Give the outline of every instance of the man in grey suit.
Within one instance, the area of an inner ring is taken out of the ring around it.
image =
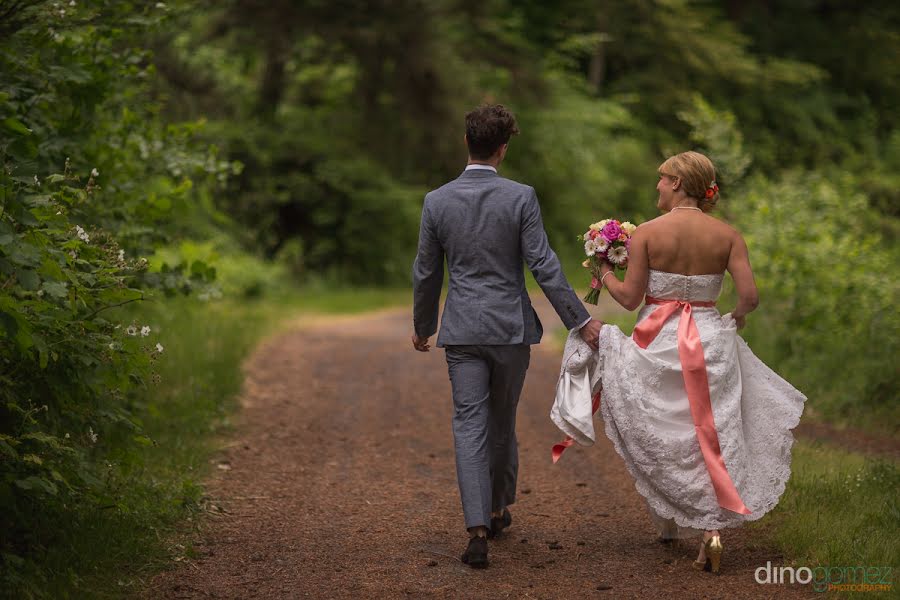
[[[530,345],[539,343],[543,330],[525,289],[523,260],[567,328],[579,328],[583,338],[596,349],[601,322],[592,319],[567,281],[545,233],[534,188],[500,177],[496,171],[506,154],[510,136],[518,133],[514,116],[501,105],[481,106],[466,115],[466,142],[470,156],[466,169],[458,178],[425,195],[414,270],[414,349],[425,352],[429,350],[428,338],[436,332],[445,256],[449,271],[449,287],[436,346],[445,348],[454,402],[453,430],[458,480],[465,521],[471,540],[461,560],[475,568],[487,567],[487,537],[494,537],[512,522],[508,508],[515,500],[518,459],[515,425],[516,408],[530,358]]]

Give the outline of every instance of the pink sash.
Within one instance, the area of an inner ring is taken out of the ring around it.
[[[726,468],[722,457],[711,405],[707,369],[699,332],[692,316],[692,307],[714,307],[716,302],[689,302],[671,299],[657,299],[646,295],[645,304],[662,305],[634,328],[632,338],[639,347],[646,349],[659,333],[668,319],[677,312],[681,312],[677,332],[677,343],[685,387],[700,447],[720,506],[730,511],[745,515],[752,513],[743,503]]]

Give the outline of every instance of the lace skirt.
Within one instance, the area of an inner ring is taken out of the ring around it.
[[[759,360],[738,334],[731,315],[720,315],[714,307],[694,310],[706,361],[712,408],[722,455],[727,470],[750,514],[740,515],[719,506],[697,438],[683,381],[677,345],[677,316],[669,319],[656,339],[645,349],[640,348],[616,326],[604,325],[600,337],[599,365],[602,382],[601,410],[605,431],[635,481],[636,489],[645,499],[662,538],[688,537],[700,531],[740,526],[743,522],[759,519],[776,505],[791,474],[792,429],[798,425],[806,397]],[[644,318],[658,307],[646,306],[638,317]]]

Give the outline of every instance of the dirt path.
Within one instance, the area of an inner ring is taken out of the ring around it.
[[[800,585],[756,585],[753,570],[781,557],[756,543],[747,530],[726,531],[722,576],[692,571],[693,547],[664,547],[654,541],[654,533],[640,496],[605,436],[592,449],[574,448],[555,467],[550,460],[550,447],[562,437],[548,418],[561,354],[551,343],[535,347],[519,411],[520,493],[509,534],[490,545],[491,568],[475,572],[457,560],[465,543],[452,448],[450,390],[443,350],[418,355],[410,349],[407,310],[302,325],[265,342],[248,361],[238,434],[220,459],[223,467],[208,485],[213,504],[225,512],[210,521],[196,547],[199,557],[157,577],[146,595],[150,598],[493,598],[797,598],[815,595]],[[545,324],[557,321],[540,306]]]

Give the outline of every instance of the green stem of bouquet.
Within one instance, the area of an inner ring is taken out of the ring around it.
[[[601,289],[592,287],[588,293],[583,299],[584,302],[594,305],[598,304]],[[591,265],[588,267],[593,279],[598,279],[601,277],[600,264],[596,257],[592,256],[589,260]]]

